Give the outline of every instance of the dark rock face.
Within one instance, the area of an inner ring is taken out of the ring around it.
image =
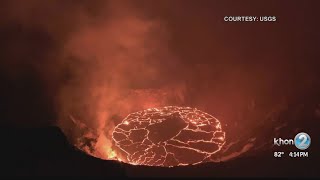
[[[3,168],[1,175],[17,176],[24,175],[64,175],[81,176],[85,175],[100,176],[125,176],[125,170],[119,162],[102,160],[90,156],[78,150],[67,142],[66,138],[60,129],[56,127],[47,127],[45,128],[1,128],[1,157],[2,155],[1,162]]]

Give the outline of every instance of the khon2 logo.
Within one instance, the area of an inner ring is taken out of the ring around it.
[[[309,135],[307,133],[301,132],[297,134],[294,139],[290,139],[274,138],[274,145],[278,146],[287,145],[294,145],[300,150],[304,150],[308,149],[311,143],[311,139]]]

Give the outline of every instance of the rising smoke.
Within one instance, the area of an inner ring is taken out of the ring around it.
[[[33,51],[44,51],[41,60],[36,61],[32,60],[24,61],[30,54],[29,50],[26,54],[20,54],[12,61],[8,61],[3,64],[8,68],[18,68],[25,63],[39,75],[48,92],[53,98],[57,115],[57,123],[67,135],[71,141],[76,141],[81,136],[82,130],[76,128],[80,123],[87,128],[93,129],[96,137],[105,141],[111,138],[104,138],[112,133],[115,121],[125,117],[129,112],[151,107],[182,103],[184,99],[184,85],[175,72],[180,66],[179,61],[168,48],[169,35],[166,28],[166,24],[159,19],[147,18],[143,13],[133,6],[133,2],[125,1],[83,1],[78,3],[53,1],[45,2],[35,0],[26,2],[22,1],[6,2],[5,9],[8,15],[2,20],[4,24],[13,21],[18,23],[20,27],[31,31],[35,29],[43,34],[50,45],[47,49],[43,49],[42,38],[38,43]],[[20,51],[16,46],[11,48],[18,52],[24,52],[26,44]],[[34,36],[41,36],[35,32]],[[40,52],[30,52],[36,54]]]
[[[64,68],[67,68],[68,76],[65,84],[61,89],[58,102],[61,109],[62,115],[59,123],[62,128],[66,128],[66,119],[65,115],[70,115],[93,129],[97,130],[98,144],[102,141],[107,141],[110,137],[116,121],[122,120],[115,117],[123,118],[130,112],[146,108],[162,106],[169,104],[183,103],[183,83],[170,78],[173,74],[171,72],[173,68],[179,68],[177,58],[168,50],[166,29],[164,24],[157,20],[147,19],[132,7],[114,2],[108,4],[108,8],[104,10],[113,18],[102,18],[97,22],[93,21],[89,21],[74,33],[70,37],[64,45],[63,60],[64,58]],[[104,144],[110,144],[110,142],[101,142]],[[110,149],[106,147],[103,149]]]

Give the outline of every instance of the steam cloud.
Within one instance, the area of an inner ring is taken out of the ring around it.
[[[111,144],[105,136],[109,136],[113,129],[115,121],[119,120],[132,111],[151,107],[182,103],[184,99],[184,83],[172,78],[175,74],[171,71],[180,67],[177,59],[169,50],[167,45],[169,36],[164,23],[157,19],[148,18],[134,7],[129,1],[111,1],[105,2],[95,1],[93,9],[94,13],[90,13],[90,2],[84,1],[76,5],[68,4],[72,2],[59,3],[55,1],[45,2],[33,0],[27,3],[22,1],[10,2],[6,3],[8,16],[2,21],[18,21],[25,28],[37,28],[47,33],[50,40],[55,46],[47,51],[44,56],[44,63],[31,61],[31,67],[41,75],[49,92],[53,91],[57,114],[58,124],[73,142],[81,136],[72,121],[95,130],[96,136],[105,144]],[[19,57],[15,63],[6,61],[5,66],[20,66],[23,57]]]
[[[170,86],[168,69],[176,67],[177,59],[168,51],[166,43],[167,37],[164,25],[160,21],[147,19],[135,12],[133,8],[119,8],[115,2],[109,4],[109,14],[112,18],[94,23],[89,22],[71,36],[65,44],[63,57],[66,66],[69,70],[69,76],[67,82],[63,87],[59,96],[59,108],[61,108],[62,115],[71,114],[86,125],[93,129],[97,129],[98,136],[102,135],[103,141],[109,140],[116,120],[115,117],[123,118],[129,113],[136,110],[153,107],[162,106],[173,103],[177,104],[183,102],[183,85],[179,82],[175,82],[175,85]],[[65,116],[60,123],[63,128],[65,128]],[[109,138],[103,137],[106,133]],[[111,144],[105,142],[102,144]]]

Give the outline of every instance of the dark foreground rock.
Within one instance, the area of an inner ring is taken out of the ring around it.
[[[319,146],[315,139],[312,147],[309,152],[309,158],[285,158],[281,159],[273,157],[273,152],[270,150],[253,155],[240,157],[234,160],[222,163],[207,163],[194,166],[190,166],[169,168],[138,166],[134,166],[113,161],[102,160],[88,155],[78,150],[68,143],[64,135],[59,128],[54,127],[38,128],[7,128],[1,128],[1,175],[12,176],[57,175],[86,176],[91,176],[146,177],[320,177],[317,164],[320,159],[318,154]]]
[[[69,175],[82,176],[86,175],[95,176],[125,176],[125,171],[120,163],[112,161],[107,161],[92,157],[78,150],[67,142],[66,138],[60,129],[56,127],[48,127],[44,128],[1,128],[1,157],[2,171],[1,175],[7,175],[11,176],[18,175]]]

